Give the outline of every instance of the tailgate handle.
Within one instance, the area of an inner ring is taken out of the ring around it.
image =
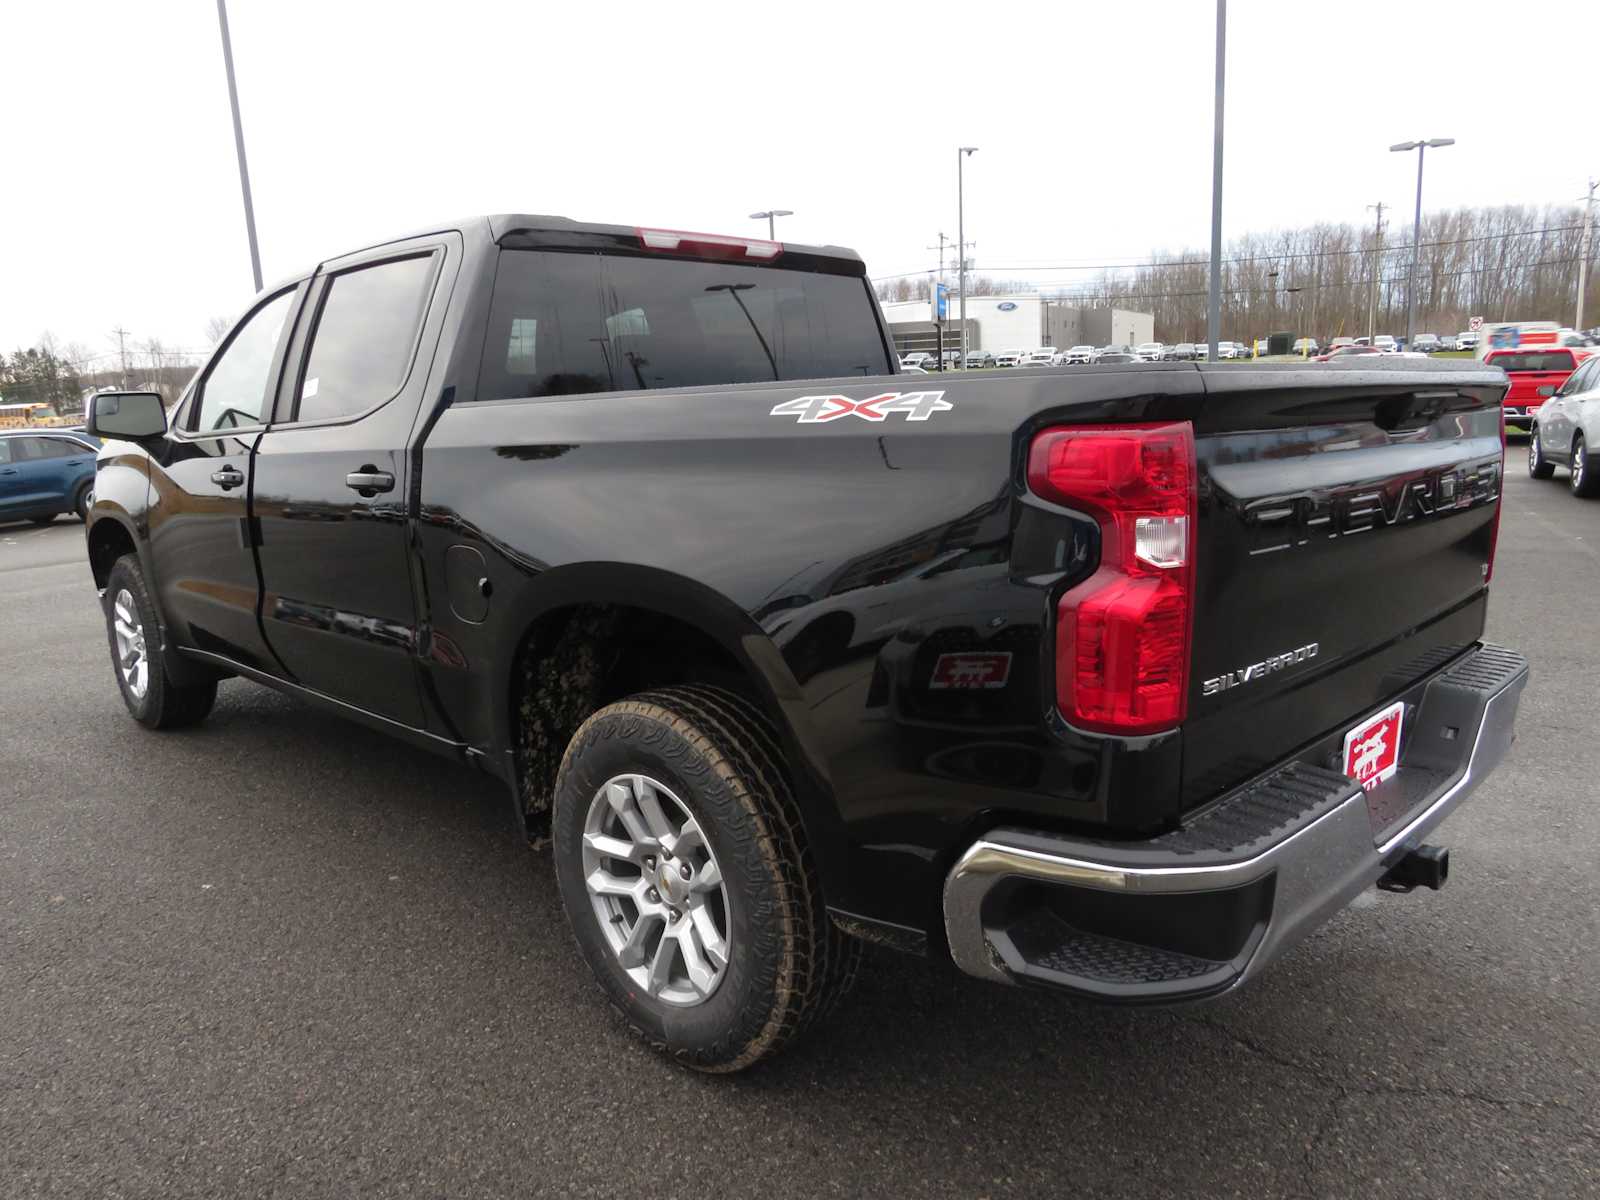
[[[1386,432],[1420,429],[1435,422],[1445,412],[1447,401],[1455,398],[1453,393],[1427,392],[1416,392],[1386,397],[1378,402],[1373,422]]]
[[[368,499],[380,493],[387,493],[394,488],[394,478],[391,473],[380,471],[375,466],[365,465],[359,470],[346,475],[346,485]]]

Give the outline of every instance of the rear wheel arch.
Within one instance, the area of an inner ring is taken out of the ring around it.
[[[711,685],[741,695],[759,710],[779,733],[808,836],[821,857],[824,832],[837,821],[823,763],[799,685],[775,645],[744,611],[704,584],[664,571],[611,564],[587,564],[552,569],[537,579],[538,604],[520,606],[516,632],[501,660],[499,726],[513,757],[519,811],[533,835],[543,832],[558,770],[569,739],[590,715],[604,706],[648,689],[687,684]]]

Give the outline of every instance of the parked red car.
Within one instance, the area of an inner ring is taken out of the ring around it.
[[[1506,371],[1511,383],[1503,402],[1503,418],[1507,428],[1528,432],[1539,408],[1547,398],[1553,395],[1587,356],[1585,350],[1563,347],[1540,346],[1532,348],[1496,349],[1486,352],[1485,362]]]

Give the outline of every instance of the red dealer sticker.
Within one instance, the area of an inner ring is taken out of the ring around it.
[[[1350,730],[1345,736],[1343,754],[1344,772],[1368,791],[1397,772],[1400,750],[1404,702],[1397,702]]]
[[[997,690],[1006,687],[1013,655],[1009,652],[944,653],[937,659],[929,685],[930,690]]]

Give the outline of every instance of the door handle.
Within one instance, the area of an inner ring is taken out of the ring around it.
[[[0,472],[0,475],[16,475],[18,472],[16,468],[8,468]]]
[[[349,473],[346,477],[346,485],[366,498],[391,491],[394,486],[394,478],[391,473],[380,471],[370,465],[364,465],[360,470]]]
[[[246,477],[237,469],[229,465],[222,468],[212,473],[210,477],[212,482],[220,487],[225,491],[243,485]]]

